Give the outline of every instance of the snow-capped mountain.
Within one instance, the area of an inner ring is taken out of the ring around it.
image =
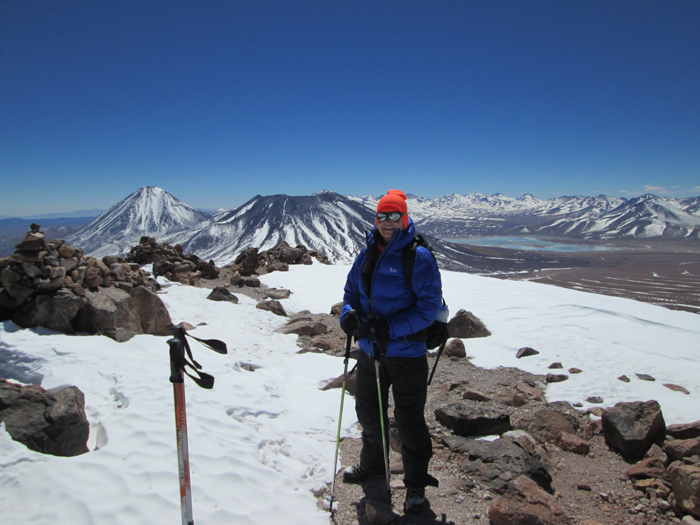
[[[74,246],[82,248],[88,253],[97,256],[122,253],[138,242],[142,236],[152,236],[160,239],[175,232],[192,229],[209,221],[210,216],[177,199],[159,187],[142,187],[92,221],[79,231],[69,236],[66,240]]]
[[[322,251],[332,262],[351,261],[365,244],[366,231],[372,228],[375,213],[361,204],[332,192],[322,191],[310,196],[289,196],[285,195],[257,196],[238,208],[226,213],[217,214],[217,218],[195,232],[167,236],[170,242],[179,242],[186,251],[194,253],[205,259],[214,259],[219,266],[231,263],[241,251],[249,247],[256,247],[262,250],[273,248],[283,241],[292,246],[303,244],[308,248]]]
[[[581,237],[606,239],[615,238],[635,238],[700,239],[700,217],[698,209],[700,203],[698,198],[681,200],[655,196],[648,194],[627,201],[614,208],[595,215],[586,209],[562,216],[553,221],[537,227],[538,232]]]
[[[257,196],[235,210],[217,210],[211,217],[176,199],[160,188],[146,187],[134,193],[67,239],[72,245],[84,248],[88,254],[99,255],[123,252],[145,235],[156,237],[160,242],[179,243],[187,251],[222,265],[231,264],[241,251],[249,247],[269,250],[285,240],[292,247],[301,244],[325,253],[331,262],[350,262],[365,244],[365,234],[372,226],[378,196],[351,197],[323,190],[311,196]],[[543,200],[527,194],[517,199],[500,194],[484,195],[475,193],[466,195],[454,194],[432,199],[409,195],[407,199],[408,208],[418,230],[429,238],[443,267],[456,270],[471,267],[464,248],[439,239],[522,234],[540,234],[583,239],[638,238],[700,239],[700,198],[676,199],[648,195],[628,200],[604,196],[590,197],[574,196]]]

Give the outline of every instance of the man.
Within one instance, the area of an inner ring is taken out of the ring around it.
[[[394,415],[402,445],[402,454],[407,492],[404,508],[405,512],[419,512],[426,508],[425,486],[437,486],[437,480],[428,474],[428,465],[432,455],[432,443],[424,418],[428,371],[426,341],[426,330],[435,320],[442,303],[441,280],[436,261],[428,249],[417,247],[412,282],[408,283],[404,274],[403,249],[413,241],[416,229],[408,215],[405,193],[391,189],[378,203],[374,229],[367,236],[367,246],[357,257],[349,273],[345,287],[343,311],[340,320],[344,331],[349,335],[355,335],[361,349],[357,369],[356,410],[362,429],[363,444],[359,464],[346,470],[343,477],[346,482],[357,482],[369,477],[385,476],[383,440],[379,407],[375,366],[378,360],[384,422],[388,433],[387,407],[389,386],[393,389]]]

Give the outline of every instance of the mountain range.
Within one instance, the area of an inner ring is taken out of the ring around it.
[[[234,210],[222,210],[209,214],[197,210],[157,187],[142,187],[65,239],[72,244],[96,256],[125,252],[143,236],[156,237],[159,242],[179,243],[187,251],[222,265],[230,264],[243,249],[252,246],[267,250],[284,241],[293,246],[300,244],[324,252],[331,262],[350,262],[364,245],[366,232],[372,227],[378,197],[370,196],[359,197],[345,196],[324,190],[310,196],[258,195]],[[543,200],[528,194],[516,199],[501,194],[487,195],[474,193],[466,195],[453,194],[433,199],[407,195],[408,210],[418,230],[430,239],[443,266],[449,269],[465,269],[464,254],[469,252],[464,246],[447,242],[451,239],[504,235],[548,236],[588,241],[615,239],[665,239],[691,241],[700,241],[700,198],[678,199],[646,195],[628,200],[601,195],[597,197],[565,197]]]

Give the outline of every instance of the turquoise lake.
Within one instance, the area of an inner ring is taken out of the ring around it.
[[[442,239],[446,241],[459,244],[466,244],[478,246],[498,247],[518,250],[541,251],[564,252],[578,252],[605,251],[614,250],[614,247],[599,245],[570,244],[550,242],[528,237],[491,237],[489,238],[459,239]]]

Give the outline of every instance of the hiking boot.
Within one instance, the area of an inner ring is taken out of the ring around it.
[[[374,468],[367,467],[361,463],[360,464],[346,468],[343,474],[343,480],[347,483],[355,483],[369,477],[380,478],[385,476],[384,467]]]
[[[425,497],[425,488],[421,487],[419,488],[407,488],[406,499],[404,505],[404,513],[421,513],[427,506],[427,501]]]

